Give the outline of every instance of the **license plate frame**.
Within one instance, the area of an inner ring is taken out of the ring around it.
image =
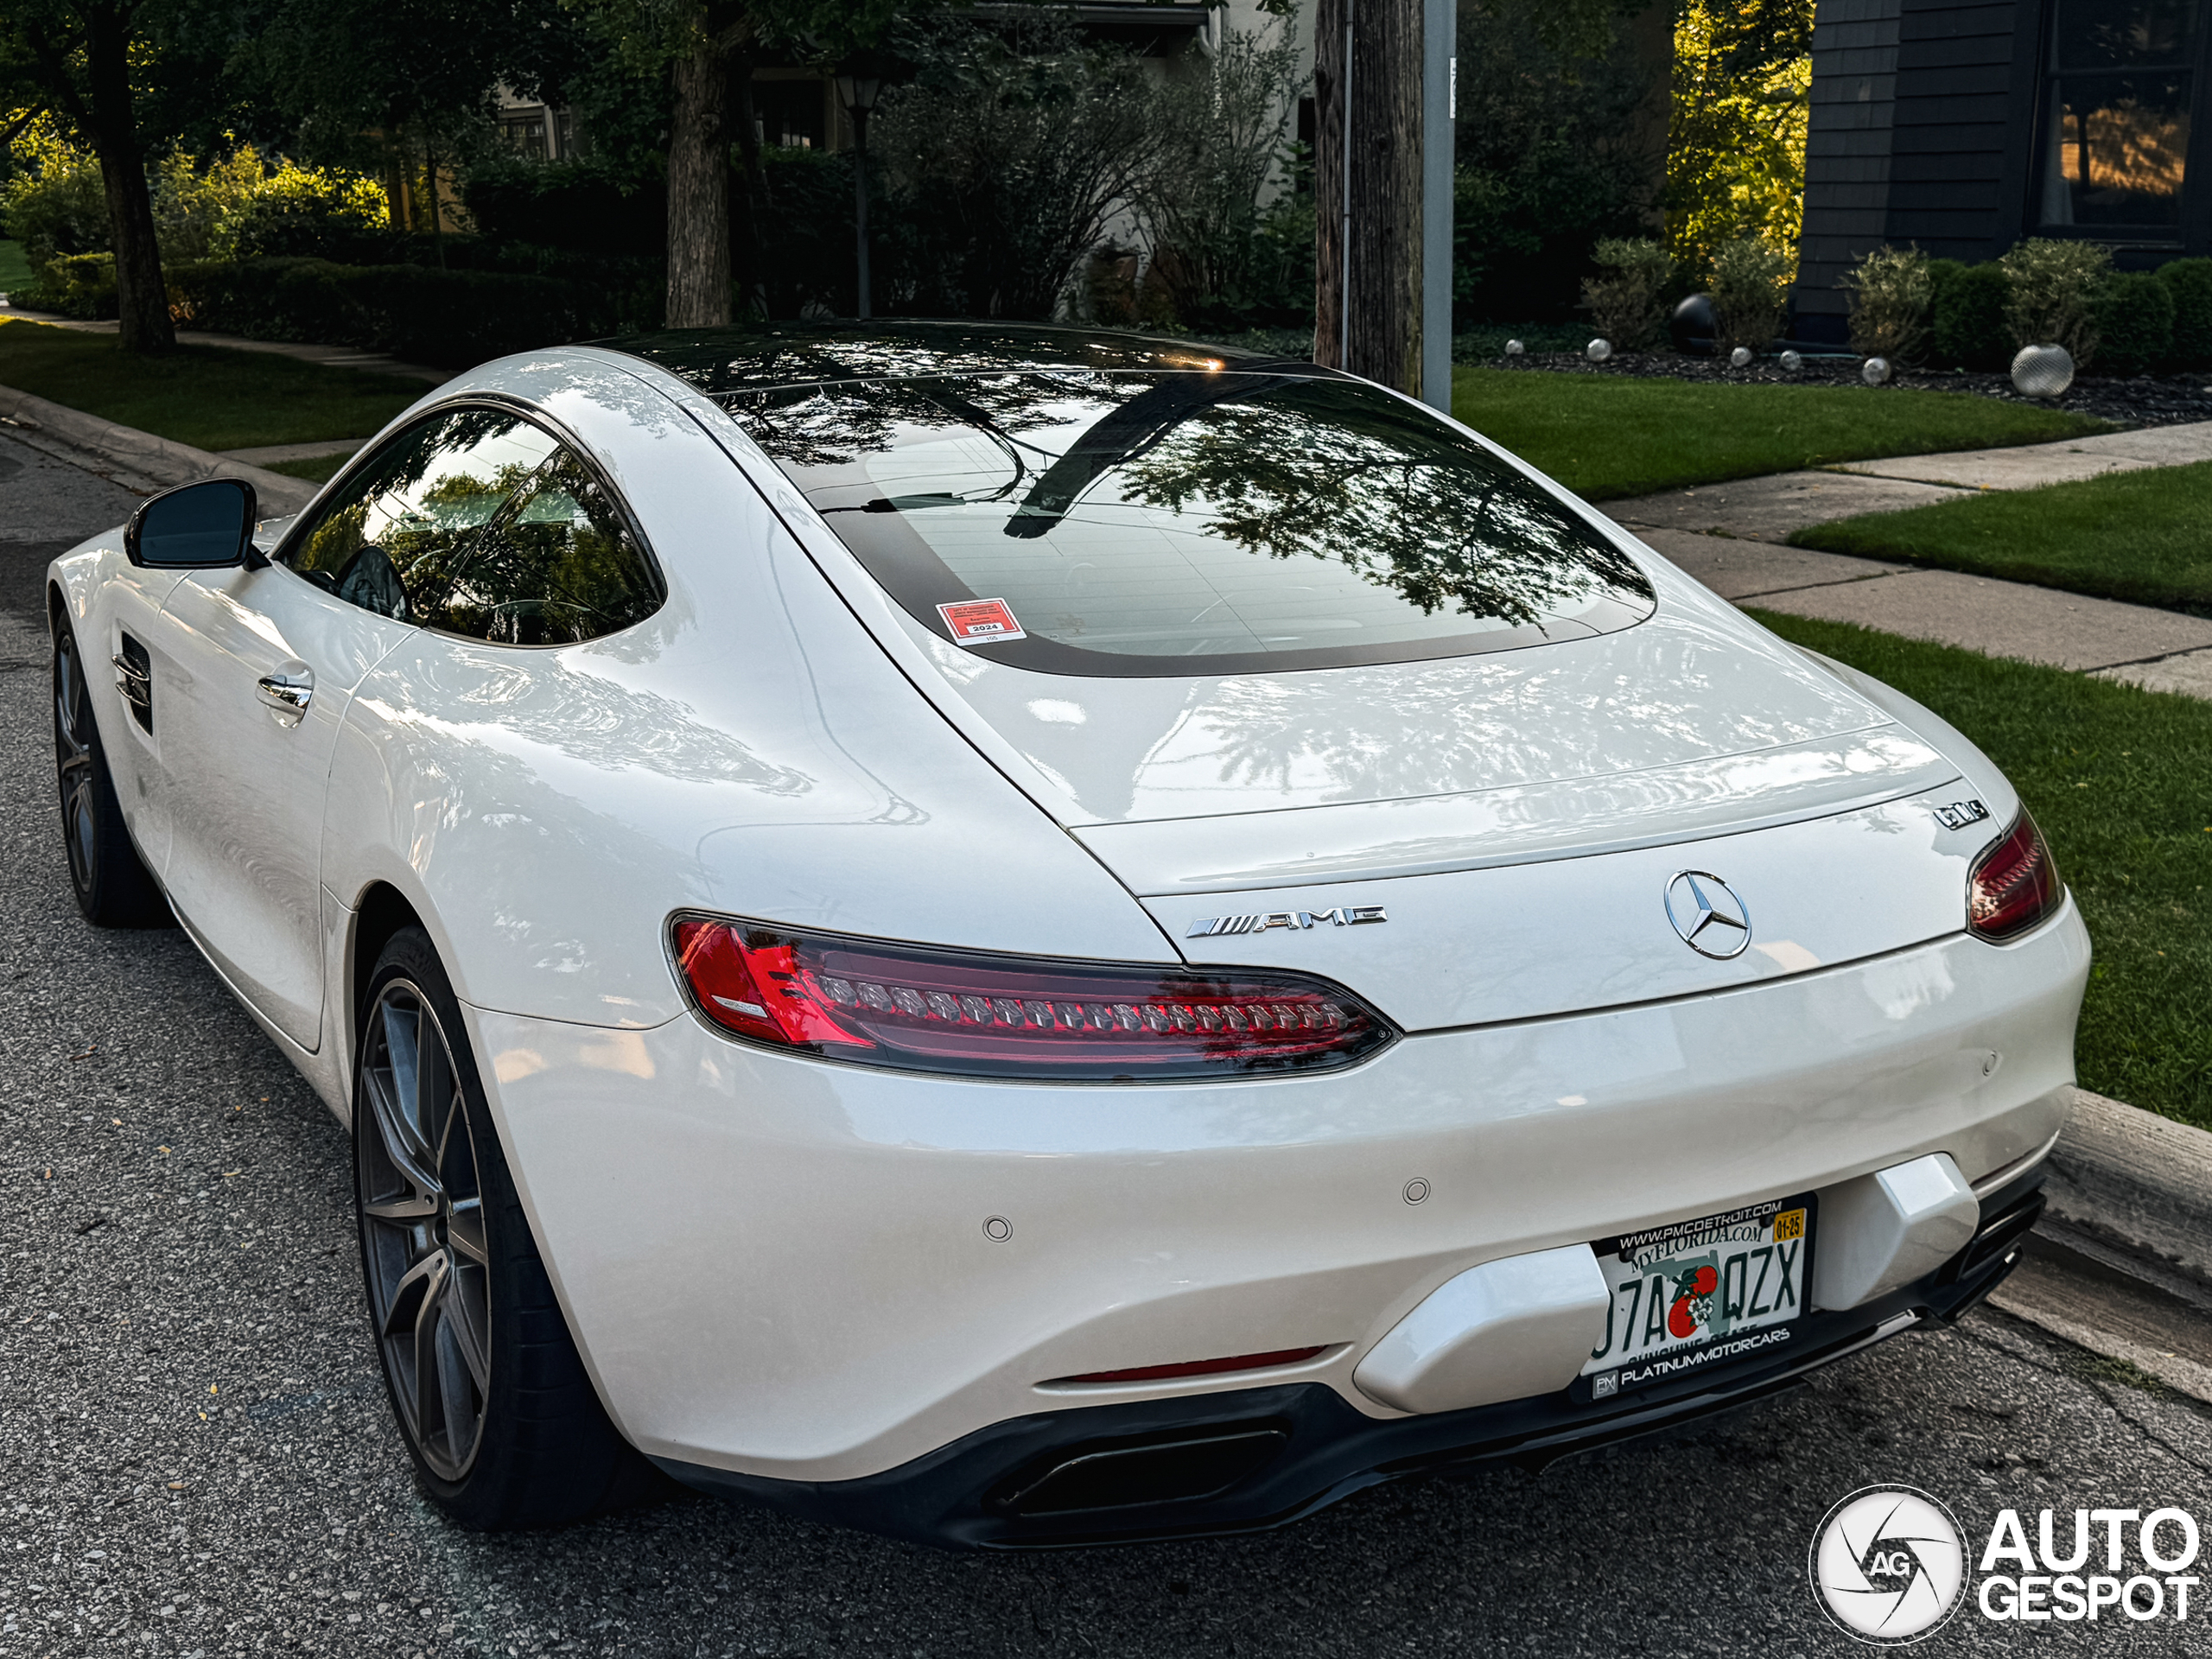
[[[1645,1388],[1681,1379],[1738,1360],[1779,1356],[1795,1338],[1796,1323],[1807,1312],[1818,1226],[1817,1195],[1805,1192],[1592,1243],[1610,1294],[1605,1333],[1568,1391],[1577,1403],[1601,1404]]]

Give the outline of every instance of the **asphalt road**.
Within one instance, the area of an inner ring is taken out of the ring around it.
[[[361,1306],[342,1133],[175,932],[97,933],[71,905],[56,822],[38,570],[55,546],[122,516],[127,496],[0,435],[0,1655],[1094,1655],[1760,1654],[1764,1659],[1857,1651],[1816,1610],[1805,1581],[1808,1541],[1832,1503],[1869,1483],[1907,1483],[1948,1502],[1977,1550],[1999,1509],[2187,1507],[2212,1529],[2212,1424],[2198,1408],[1993,1312],[1948,1332],[1907,1337],[1822,1374],[1802,1390],[1705,1426],[1560,1463],[1537,1477],[1509,1468],[1372,1490],[1288,1530],[1255,1537],[1032,1557],[954,1556],[691,1497],[550,1535],[489,1537],[457,1533],[416,1496],[378,1376]],[[2208,1596],[2189,1623],[1990,1624],[1969,1607],[1924,1652],[2170,1654],[2207,1650]]]

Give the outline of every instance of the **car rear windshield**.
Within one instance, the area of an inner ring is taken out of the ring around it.
[[[1640,622],[1655,608],[1651,586],[1634,563],[1550,494],[1421,407],[1307,365],[1302,372],[1252,366],[1219,372],[1049,370],[834,382],[724,393],[719,399],[804,493],[861,563],[917,621],[941,637],[1024,668],[1074,675],[1166,676],[1328,667],[1441,658],[1596,635]]]

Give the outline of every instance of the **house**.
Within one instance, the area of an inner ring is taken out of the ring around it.
[[[2212,253],[2212,0],[1820,0],[1815,15],[1804,216],[1794,333],[1802,340],[1840,342],[1847,337],[1848,302],[1837,282],[1859,255],[1882,245],[1916,245],[1931,255],[1977,262],[1994,258],[2026,237],[2082,238],[2109,244],[2121,268],[2144,269],[2182,255]]]

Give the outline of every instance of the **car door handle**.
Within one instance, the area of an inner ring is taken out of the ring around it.
[[[257,694],[261,701],[296,721],[305,714],[313,699],[314,679],[311,672],[302,669],[296,671],[279,671],[263,676],[257,680]]]

